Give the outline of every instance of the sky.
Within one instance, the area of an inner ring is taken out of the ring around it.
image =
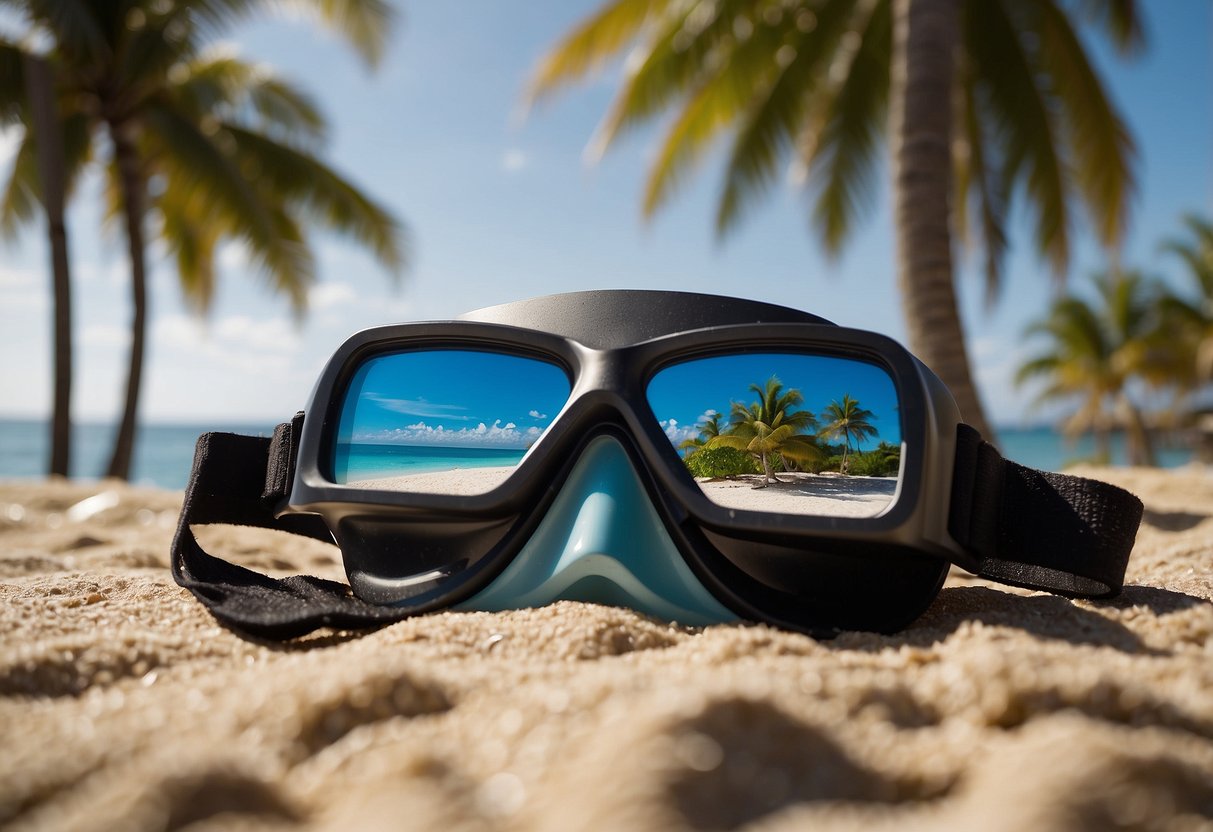
[[[153,251],[149,353],[141,413],[145,421],[199,424],[278,423],[303,407],[327,357],[353,332],[387,322],[451,318],[471,309],[554,292],[617,287],[689,290],[750,297],[800,308],[847,326],[879,331],[904,341],[905,331],[894,283],[895,248],[887,186],[839,259],[827,258],[811,232],[805,198],[791,183],[781,185],[726,242],[715,239],[711,225],[720,182],[719,152],[652,223],[639,211],[645,171],[660,133],[655,129],[638,130],[592,165],[585,151],[618,83],[618,67],[526,113],[521,105],[526,82],[540,55],[597,4],[578,0],[536,0],[520,4],[471,0],[463,3],[400,3],[401,18],[379,70],[370,72],[344,43],[303,21],[256,20],[232,31],[227,46],[246,58],[262,61],[312,92],[333,125],[324,159],[397,214],[409,229],[411,265],[397,283],[354,245],[332,236],[315,235],[321,280],[310,296],[311,314],[298,326],[284,299],[272,295],[235,245],[222,251],[220,287],[210,316],[200,320],[184,307],[172,267]],[[1179,233],[1182,213],[1213,211],[1213,7],[1207,0],[1144,2],[1151,46],[1143,56],[1126,64],[1095,40],[1091,47],[1100,72],[1137,140],[1138,193],[1122,259],[1182,286],[1182,270],[1156,250],[1160,239]],[[75,298],[76,370],[73,415],[81,421],[113,422],[120,410],[130,318],[128,271],[119,227],[102,227],[98,181],[83,186],[68,215]],[[1026,221],[1013,217],[1004,288],[994,305],[987,307],[977,258],[960,261],[962,310],[981,393],[994,423],[1015,426],[1043,417],[1011,383],[1015,367],[1033,351],[1022,332],[1043,313],[1059,285],[1032,252]],[[50,410],[50,284],[42,229],[33,227],[14,242],[0,247],[0,416],[44,417]],[[1081,228],[1068,279],[1077,287],[1107,260]],[[0,133],[0,170],[6,173],[18,137]]]
[[[566,403],[570,390],[569,378],[560,366],[532,358],[480,351],[435,350],[396,353],[371,359],[358,368],[346,389],[337,441],[370,444],[441,445],[468,447],[526,448],[538,438]]]
[[[703,358],[670,366],[659,371],[651,380],[646,393],[649,404],[666,434],[675,446],[699,434],[697,427],[716,413],[724,414],[723,424],[728,424],[732,402],[748,406],[758,401],[758,395],[750,389],[753,384],[763,385],[773,376],[784,386],[784,392],[799,391],[803,399],[802,404],[788,408],[789,414],[808,409],[822,427],[830,421],[823,412],[832,403],[841,401],[848,394],[873,415],[871,421],[878,434],[857,444],[866,450],[883,440],[900,445],[901,436],[897,412],[897,395],[889,375],[877,366],[843,358],[807,355],[758,353]]]

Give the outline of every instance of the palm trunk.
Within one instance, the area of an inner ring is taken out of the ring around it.
[[[1126,452],[1127,460],[1130,465],[1155,467],[1157,463],[1149,431],[1145,424],[1141,412],[1123,392],[1120,397],[1121,408],[1124,415],[1124,419],[1126,435]]]
[[[764,482],[769,485],[770,483],[774,482],[773,474],[769,460],[768,455],[764,453],[761,456],[761,460],[765,476]]]
[[[41,188],[41,196],[47,219],[54,299],[53,326],[54,386],[50,436],[49,474],[68,477],[70,471],[72,358],[70,272],[64,211],[65,191],[62,137],[55,107],[54,86],[49,64],[43,59],[26,54],[23,61],[26,90],[29,99]]]
[[[145,257],[143,229],[144,201],[144,182],[133,137],[125,124],[110,124],[110,130],[122,189],[123,207],[127,229],[131,270],[133,311],[132,334],[125,399],[122,417],[116,436],[107,476],[129,480],[137,427],[137,414],[143,366],[147,311]]]
[[[847,469],[849,449],[849,442],[844,443],[844,452],[840,467],[840,473],[845,474],[847,473]]]
[[[890,111],[898,244],[898,278],[906,315],[910,349],[936,373],[950,389],[966,421],[993,442],[994,438],[973,383],[954,287],[950,228],[952,103],[955,56],[959,38],[959,0],[894,0],[894,30]]]

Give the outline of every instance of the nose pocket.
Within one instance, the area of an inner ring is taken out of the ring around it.
[[[455,607],[462,610],[501,610],[540,606],[558,600],[578,600],[631,608],[662,619],[700,625],[736,620],[737,616],[715,599],[693,574],[666,531],[623,447],[612,437],[599,437],[589,444],[530,540],[501,574],[481,592]]]

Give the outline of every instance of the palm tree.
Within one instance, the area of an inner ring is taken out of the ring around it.
[[[1016,384],[1041,377],[1046,385],[1037,397],[1037,403],[1054,400],[1077,401],[1077,408],[1062,424],[1063,432],[1071,438],[1089,430],[1095,434],[1099,459],[1110,459],[1110,435],[1118,423],[1126,429],[1129,464],[1154,465],[1153,449],[1141,410],[1128,391],[1136,383],[1160,384],[1166,381],[1170,371],[1152,357],[1159,330],[1156,322],[1158,286],[1137,273],[1106,272],[1095,276],[1096,305],[1073,295],[1056,299],[1046,319],[1030,326],[1026,334],[1046,340],[1042,352],[1022,364],[1017,371]]]
[[[1192,297],[1183,297],[1168,293],[1163,299],[1163,311],[1167,329],[1185,342],[1186,352],[1193,358],[1178,376],[1181,387],[1189,391],[1213,380],[1213,223],[1194,214],[1183,218],[1191,239],[1173,239],[1164,243],[1163,250],[1178,256],[1186,266],[1195,285],[1196,294]]]
[[[68,116],[85,119],[90,141],[104,133],[111,151],[107,164],[110,213],[124,220],[132,278],[132,340],[123,413],[108,471],[109,476],[129,477],[145,349],[147,296],[145,224],[150,215],[175,257],[186,297],[205,310],[214,287],[213,253],[227,238],[243,240],[275,289],[286,294],[299,315],[305,309],[307,288],[314,282],[314,259],[304,228],[309,223],[325,224],[367,246],[393,274],[403,263],[401,229],[393,217],[316,158],[326,128],[323,117],[305,94],[258,67],[204,52],[204,42],[241,17],[277,5],[263,0],[196,0],[174,3],[134,0],[49,7],[33,0],[11,2],[31,26],[52,35],[51,55],[61,84],[60,99],[77,107]],[[380,0],[309,0],[304,3],[349,40],[372,66],[381,54],[392,14]],[[10,189],[31,187],[16,167]]]
[[[699,422],[697,426],[699,431],[697,436],[688,438],[678,445],[678,449],[686,451],[688,456],[695,451],[705,446],[714,438],[720,435],[722,414],[717,411],[712,411],[706,418]]]
[[[844,447],[841,471],[844,475],[847,471],[848,457],[852,442],[858,443],[878,435],[878,431],[871,423],[876,417],[872,411],[860,407],[859,402],[845,393],[841,402],[833,401],[826,407],[823,417],[828,423],[819,435],[828,438],[843,438]]]
[[[48,470],[51,475],[68,476],[70,472],[72,360],[70,272],[64,204],[69,184],[65,177],[64,125],[59,120],[52,67],[42,56],[0,41],[0,124],[23,123],[34,140],[22,159],[20,153],[16,163],[38,179],[37,193],[46,217],[51,267],[53,306],[53,393]],[[17,206],[0,208],[0,225],[7,237],[16,233],[15,222],[7,221],[18,213]],[[19,196],[22,203],[20,211],[28,219],[33,215],[31,194],[24,193]]]
[[[760,396],[759,400],[748,405],[733,401],[728,430],[706,443],[706,447],[731,447],[750,453],[760,462],[764,473],[764,485],[775,482],[771,459],[777,456],[786,461],[809,463],[821,461],[825,456],[811,436],[804,434],[815,426],[815,418],[809,410],[793,410],[803,403],[803,396],[798,389],[786,389],[776,376],[771,376],[764,385],[752,384],[748,388]]]
[[[899,279],[912,350],[942,377],[970,423],[992,437],[971,378],[953,286],[952,228],[965,240],[973,227],[983,247],[989,299],[996,295],[1012,197],[1022,192],[1034,221],[1035,244],[1060,276],[1067,269],[1074,198],[1082,200],[1104,245],[1115,246],[1124,234],[1128,196],[1133,189],[1131,138],[1097,78],[1067,7],[1056,0],[611,0],[563,38],[540,63],[529,91],[531,101],[543,97],[628,50],[625,79],[591,147],[599,153],[630,129],[673,111],[665,137],[649,171],[643,206],[647,217],[660,208],[720,137],[732,136],[715,224],[723,236],[774,182],[789,160],[814,190],[813,219],[830,254],[839,251],[859,216],[871,208],[881,140],[888,134],[894,173]],[[1126,52],[1143,41],[1135,0],[1076,4],[1076,10]]]

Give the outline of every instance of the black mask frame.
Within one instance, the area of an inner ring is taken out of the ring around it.
[[[483,310],[459,321],[396,325],[359,332],[337,350],[319,380],[306,416],[279,428],[272,443],[264,440],[265,476],[258,525],[298,526],[309,513],[324,518],[305,532],[323,539],[328,529],[341,548],[354,597],[339,583],[325,589],[323,600],[313,590],[325,582],[276,584],[223,575],[226,565],[200,551],[189,525],[196,522],[250,522],[195,491],[198,481],[219,481],[252,446],[229,450],[222,434],[203,438],[173,554],[174,575],[230,625],[287,638],[318,626],[369,626],[448,606],[472,596],[499,575],[529,537],[586,443],[605,432],[616,437],[627,450],[671,538],[695,575],[720,602],[743,617],[826,637],[846,628],[894,632],[921,614],[938,593],[951,563],[998,581],[1070,595],[1102,597],[1118,593],[1142,509],[1136,497],[1106,483],[1031,470],[1006,461],[964,423],[943,383],[896,342],[879,334],[837,327],[815,316],[765,304],[681,293],[613,291],[556,296]],[[876,364],[888,373],[897,391],[905,452],[897,497],[886,512],[871,518],[820,517],[731,510],[711,502],[693,482],[645,400],[648,381],[665,366],[695,357],[772,349],[835,356]],[[531,356],[563,367],[573,385],[565,407],[505,483],[484,495],[452,496],[377,491],[335,483],[326,468],[345,388],[357,367],[370,358],[403,350],[468,348]],[[274,620],[263,627],[258,617],[268,604]],[[205,564],[210,579],[191,564]]]

